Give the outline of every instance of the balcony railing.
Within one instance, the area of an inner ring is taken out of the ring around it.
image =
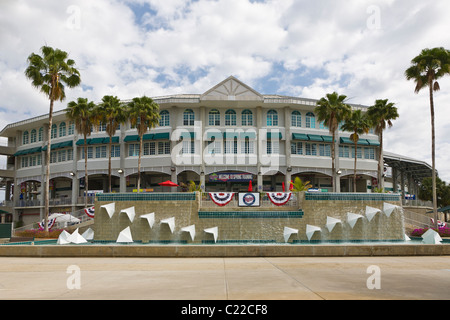
[[[49,206],[59,206],[84,205],[85,201],[85,197],[77,197],[76,202],[77,203],[73,203],[73,202],[71,197],[64,197],[60,198],[49,199]],[[16,208],[39,207],[44,207],[44,201],[37,199],[33,199],[31,200],[18,200],[13,203]],[[94,205],[95,196],[88,196],[88,202],[87,200],[88,205]],[[11,200],[7,203],[12,204]]]

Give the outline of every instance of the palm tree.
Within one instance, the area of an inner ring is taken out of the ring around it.
[[[68,119],[74,121],[77,132],[83,135],[84,139],[84,148],[85,170],[85,208],[87,207],[88,183],[88,168],[87,164],[88,156],[87,137],[91,135],[92,130],[93,120],[93,114],[95,107],[94,102],[90,102],[85,98],[78,98],[77,101],[73,101],[69,102],[66,111],[66,115]]]
[[[375,133],[378,135],[379,139],[380,146],[378,164],[378,177],[379,189],[384,189],[384,162],[383,151],[384,147],[383,140],[383,133],[386,128],[391,128],[393,125],[392,121],[397,119],[399,116],[398,110],[394,103],[388,102],[388,99],[383,100],[379,99],[380,100],[376,100],[374,105],[368,108],[367,114],[371,122],[375,129]]]
[[[302,192],[307,191],[312,188],[312,184],[311,186],[310,181],[305,182],[305,183],[298,177],[296,177],[294,181],[295,182],[290,182],[292,186],[292,191],[297,192]]]
[[[128,103],[127,108],[128,106],[127,113],[129,118],[132,126],[136,127],[138,132],[140,144],[139,149],[138,167],[138,171],[137,192],[140,193],[141,165],[141,158],[143,147],[143,137],[146,132],[150,129],[155,128],[159,123],[160,116],[159,113],[159,105],[150,98],[145,96],[143,97],[135,97],[132,101]]]
[[[336,192],[336,165],[335,161],[336,157],[335,147],[336,141],[336,134],[339,128],[339,123],[345,119],[351,112],[351,107],[344,102],[348,98],[344,95],[340,95],[335,92],[331,94],[328,94],[317,102],[317,107],[315,108],[315,112],[320,122],[324,122],[329,129],[329,131],[332,135],[332,150],[331,154],[332,158],[332,171],[333,191]]]
[[[434,99],[433,92],[441,90],[438,80],[444,76],[450,74],[450,51],[442,47],[430,49],[428,48],[422,50],[421,54],[414,58],[411,62],[411,66],[405,72],[406,80],[414,80],[416,84],[415,93],[419,93],[423,88],[428,87],[429,91],[431,117],[432,139],[432,174],[433,196],[433,210],[435,217],[436,228],[438,228],[437,193],[436,185],[435,140],[435,120]]]
[[[62,101],[66,98],[65,91],[65,87],[73,88],[79,85],[81,81],[79,72],[75,67],[75,61],[68,58],[68,53],[59,49],[54,49],[48,46],[43,46],[41,49],[42,56],[34,53],[30,54],[27,60],[29,65],[25,71],[25,76],[32,81],[32,86],[34,86],[47,96],[50,101],[49,118],[46,157],[46,167],[45,186],[43,186],[44,194],[44,216],[45,232],[48,232],[49,198],[50,157],[51,145],[51,131],[53,119],[53,113],[54,101]]]
[[[109,192],[113,191],[112,190],[112,181],[111,174],[112,168],[111,161],[112,139],[120,125],[124,123],[127,119],[125,109],[121,103],[118,97],[110,96],[103,96],[102,103],[97,106],[94,113],[95,115],[96,124],[106,124],[106,132],[109,137],[109,160],[108,165],[109,187]]]
[[[353,187],[355,193],[356,191],[357,166],[357,160],[358,156],[357,155],[358,144],[361,135],[368,134],[370,129],[370,122],[367,116],[367,114],[363,114],[361,110],[354,110],[348,118],[346,118],[342,127],[342,130],[347,131],[352,133],[350,137],[354,144],[354,170]]]

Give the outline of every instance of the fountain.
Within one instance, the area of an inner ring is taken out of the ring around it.
[[[382,212],[379,209],[367,206],[366,209],[366,216],[369,222],[371,222],[375,216],[376,214]]]
[[[195,229],[195,225],[190,225],[192,226],[185,227],[181,229],[181,232],[186,232],[190,234],[192,241],[194,241],[195,237],[195,233],[196,233]]]
[[[306,227],[306,234],[309,241],[311,241],[312,238],[316,232],[322,232],[322,229],[320,227],[308,225]]]
[[[174,233],[175,223],[175,218],[173,217],[171,218],[165,219],[160,222],[162,224],[167,224],[169,227],[172,234]]]
[[[350,225],[352,229],[354,228],[358,220],[363,218],[363,216],[358,214],[350,213],[351,212],[347,213],[347,221],[349,225]]]
[[[212,228],[204,229],[204,232],[208,234],[212,234],[214,238],[214,242],[217,243],[218,235],[218,227],[216,227]]]
[[[128,227],[121,231],[118,237],[116,242],[119,243],[133,243],[133,239],[131,233],[130,227]]]
[[[285,227],[284,230],[284,235],[285,243],[287,243],[288,242],[290,237],[294,234],[298,234],[299,232],[299,230],[298,229],[288,228],[290,227]]]
[[[125,213],[128,217],[131,223],[132,222],[133,222],[135,215],[135,207],[129,207],[131,208],[124,209],[120,211],[120,214]]]
[[[327,217],[327,221],[326,226],[329,232],[331,233],[337,224],[341,224],[342,226],[342,221],[339,219],[334,218],[330,217]]]
[[[147,220],[150,227],[150,229],[152,229],[155,222],[155,213],[153,213],[155,212],[143,215],[140,216],[141,219],[145,219]]]

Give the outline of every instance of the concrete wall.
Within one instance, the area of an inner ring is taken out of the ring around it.
[[[363,200],[357,200],[364,195],[349,194],[344,200],[333,199],[332,194],[325,200],[316,200],[311,194],[299,193],[299,207],[257,208],[253,209],[245,208],[217,207],[212,209],[200,208],[199,193],[194,200],[186,200],[176,201],[171,199],[163,200],[128,200],[126,194],[111,195],[109,199],[95,202],[96,214],[94,228],[96,240],[116,241],[120,232],[129,226],[133,237],[133,241],[152,242],[165,241],[169,242],[180,241],[191,243],[190,235],[185,232],[181,232],[181,228],[192,225],[196,226],[196,234],[194,243],[213,242],[213,236],[204,232],[204,229],[218,227],[218,241],[230,243],[241,241],[252,241],[272,243],[284,243],[284,227],[299,229],[298,235],[292,235],[288,242],[300,242],[307,241],[306,228],[307,224],[322,227],[322,233],[316,233],[311,240],[403,240],[404,234],[403,212],[397,208],[389,218],[379,212],[371,222],[364,218],[358,221],[353,229],[346,223],[348,212],[365,215],[366,206],[382,209],[384,202],[400,205],[399,197],[379,194],[369,195],[365,194]],[[331,234],[326,227],[327,216],[343,220],[343,224],[336,226]],[[118,214],[122,210],[135,206],[136,216],[132,224],[126,214]],[[111,202],[115,203],[116,210],[112,218],[100,207]],[[141,219],[140,215],[155,212],[155,224],[151,230],[146,219]],[[175,217],[175,231],[171,233],[167,224],[160,224],[160,220]],[[132,196],[144,198],[145,194]],[[256,218],[250,218],[249,215],[256,215]],[[154,198],[159,195],[153,194]]]

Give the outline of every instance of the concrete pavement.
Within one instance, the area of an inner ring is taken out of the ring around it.
[[[309,258],[12,258],[4,257],[0,258],[0,299],[115,299],[124,300],[133,299],[168,300],[317,300],[352,299],[419,299],[446,300],[450,299],[450,257],[351,257]],[[379,288],[369,289],[368,284]],[[367,269],[373,265],[376,269]]]

